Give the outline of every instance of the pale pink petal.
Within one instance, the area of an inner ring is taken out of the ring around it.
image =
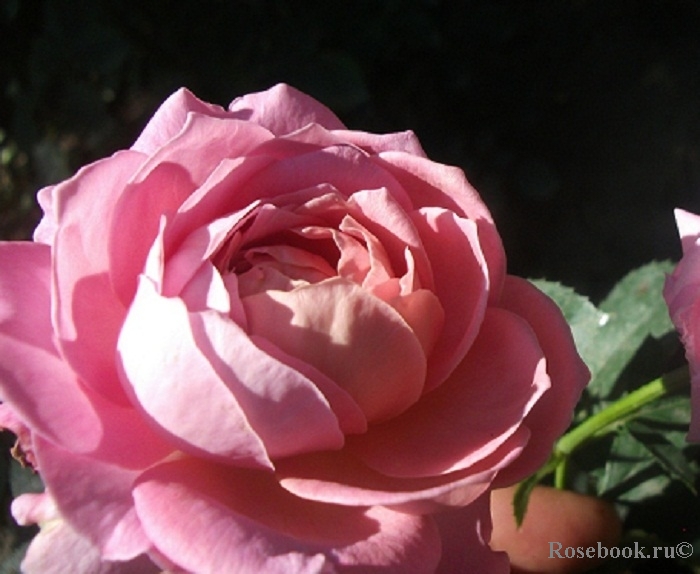
[[[50,321],[49,273],[50,257],[49,247],[40,243],[0,243],[0,268],[4,269],[0,277],[0,356],[4,357],[0,371],[0,395],[3,401],[11,406],[16,415],[31,431],[76,452],[85,453],[131,467],[148,464],[168,452],[168,448],[148,428],[132,409],[111,402],[81,385],[73,371],[58,355],[53,343]],[[139,449],[131,447],[138,436]]]
[[[474,344],[465,359],[441,387],[423,396],[420,402],[402,415],[370,429],[365,435],[349,437],[348,448],[371,467],[387,475],[399,477],[426,477],[466,469],[489,456],[522,426],[523,420],[539,398],[550,386],[542,351],[534,334],[527,323],[512,313],[498,309],[489,309]]]
[[[196,448],[222,459],[241,464],[271,465],[267,456],[282,456],[310,450],[341,447],[344,441],[337,419],[321,392],[301,374],[271,357],[254,345],[238,325],[216,312],[188,313],[181,300],[160,297],[152,289],[144,279],[135,304],[131,310],[119,345],[126,378],[140,404],[164,429],[184,443],[183,448]]]
[[[316,386],[302,374],[271,356],[254,344],[239,326],[218,314],[209,312],[191,316],[193,335],[199,350],[207,357],[216,373],[225,383],[237,400],[252,427],[262,440],[270,457],[282,457],[304,452],[340,448],[345,440],[339,426],[338,420],[324,396]]]
[[[365,227],[350,216],[346,216],[341,222],[339,226],[340,232],[360,240],[360,241],[366,248],[368,259],[368,270],[361,282],[361,286],[369,291],[376,285],[380,284],[395,276],[392,266],[383,244]]]
[[[231,114],[219,106],[203,102],[186,89],[182,88],[175,92],[160,106],[134,144],[131,149],[150,155],[156,152],[174,137],[179,134],[186,122],[189,113],[194,112],[207,116],[223,118],[230,117]]]
[[[142,277],[134,302],[130,309],[119,339],[118,352],[125,385],[134,396],[136,404],[142,407],[167,436],[183,449],[197,454],[227,460],[237,464],[271,467],[271,463],[260,439],[251,427],[238,402],[197,346],[190,325],[190,318],[184,303],[180,299],[160,297],[148,279]]]
[[[159,236],[153,245],[149,259],[153,258],[159,262],[158,266],[153,266],[157,273],[148,273],[149,278],[159,285],[158,276],[162,277],[162,294],[169,296],[178,296],[200,270],[202,265],[210,262],[222,271],[228,271],[229,260],[238,248],[241,241],[239,228],[251,220],[259,210],[259,205],[251,204],[244,209],[215,220],[190,232],[178,245],[173,245],[172,236],[172,229],[178,226],[179,216],[174,217],[173,224],[163,225]]]
[[[401,186],[390,172],[374,162],[372,158],[356,147],[347,145],[338,145],[276,161],[258,172],[240,192],[231,200],[235,209],[254,200],[280,197],[293,192],[310,188],[322,183],[332,186],[346,198],[358,191],[386,188],[395,201],[408,213],[412,208],[411,201]]]
[[[138,276],[143,270],[147,255],[158,232],[161,215],[166,214],[172,215],[192,192],[195,187],[187,172],[183,167],[171,162],[163,162],[150,169],[145,176],[139,176],[138,181],[127,186],[115,206],[111,229],[109,233],[110,278],[114,289],[124,306],[128,306],[135,293]]]
[[[37,201],[43,212],[43,216],[33,233],[33,240],[37,242],[49,245],[53,244],[53,239],[56,233],[58,226],[55,209],[53,193],[56,186],[52,185],[43,188],[37,192]]]
[[[147,551],[151,544],[143,531],[134,509],[131,493],[132,484],[139,472],[100,462],[90,457],[75,455],[38,437],[36,441],[36,452],[43,479],[60,515],[70,522],[72,528],[90,540],[99,550],[102,557],[107,560],[130,560]]]
[[[408,153],[416,156],[427,157],[418,139],[413,131],[409,130],[408,131],[385,134],[377,134],[353,130],[333,130],[332,134],[342,141],[346,141],[358,146],[374,154],[389,151],[400,151]]]
[[[351,573],[360,571],[390,574],[423,574],[434,570],[440,554],[440,544],[439,535],[432,517],[418,517],[377,506],[367,510],[366,516],[377,521],[381,528],[376,534],[345,547],[331,550],[339,564],[338,571]]]
[[[390,306],[368,294],[356,285],[339,278],[335,278],[288,292],[275,291],[260,293],[243,299],[251,333],[269,340],[285,352],[309,363],[332,379],[355,399],[369,420],[377,421],[395,416],[416,402],[422,392],[425,373],[425,356],[416,336],[398,313]]]
[[[56,186],[52,193],[59,227],[53,242],[53,323],[62,355],[85,383],[112,400],[126,402],[125,397],[114,368],[114,352],[119,329],[125,313],[123,306],[113,293],[109,275],[109,233],[116,203],[131,177],[145,159],[139,152],[125,151],[82,168],[74,177]]]
[[[344,435],[365,433],[367,429],[367,418],[351,395],[341,388],[335,382],[308,363],[283,351],[264,338],[251,335],[251,340],[256,346],[269,355],[282,363],[287,365],[311,381],[316,388],[323,394],[338,420],[340,428]]]
[[[430,357],[433,350],[442,333],[445,320],[445,312],[440,301],[433,292],[426,289],[420,289],[411,293],[396,296],[386,301],[403,317],[411,328],[420,342],[426,357]]]
[[[196,312],[208,310],[213,310],[226,315],[231,312],[230,296],[223,279],[217,269],[207,261],[201,265],[179,294],[190,312]]]
[[[460,218],[451,212],[436,208],[424,208],[414,214],[414,225],[420,234],[425,253],[433,268],[434,291],[446,313],[441,335],[435,344],[429,360],[426,392],[440,385],[458,365],[478,334],[486,307],[490,287],[488,273],[477,235],[476,225],[472,221]]]
[[[276,289],[289,290],[293,285],[315,283],[336,275],[335,271],[323,257],[309,251],[288,245],[281,244],[275,245],[255,247],[243,250],[241,260],[253,265],[250,270],[240,274],[239,278],[242,296],[248,295],[268,289]],[[286,283],[287,289],[281,288]],[[281,279],[286,277],[286,282]]]
[[[188,178],[190,183],[195,187],[201,186],[223,160],[243,157],[253,150],[259,145],[273,137],[269,131],[257,125],[236,119],[230,114],[226,117],[220,117],[194,112],[189,112],[179,133],[168,141],[167,145],[151,153],[136,177],[135,182],[144,181],[151,171],[164,163],[172,163],[182,168],[181,176]]]
[[[492,551],[489,546],[492,528],[489,504],[490,494],[486,493],[467,507],[436,514],[435,519],[439,529],[442,542],[442,556],[436,574],[451,574],[472,572],[477,573],[500,574],[510,574],[510,568],[509,559],[505,553]]]
[[[278,84],[265,91],[250,94],[237,98],[230,104],[229,109],[237,118],[258,124],[265,127],[278,136],[290,133],[312,123],[317,123],[328,129],[344,129],[344,126],[331,110],[311,97],[286,84]]]
[[[312,502],[297,498],[280,487],[269,473],[204,464],[200,461],[185,459],[156,466],[145,473],[134,490],[137,511],[149,536],[159,551],[187,570],[203,574],[225,572],[260,572],[285,574],[289,572],[329,572],[384,567],[387,572],[431,572],[439,559],[439,542],[430,519],[378,509],[358,509]],[[197,517],[185,521],[181,517]]]
[[[0,369],[0,392],[2,400],[12,405],[20,419],[35,432],[40,433],[54,441],[83,450],[94,449],[100,440],[98,417],[80,388],[74,373],[60,358],[54,346],[50,321],[50,247],[41,244],[17,242],[13,243],[0,243],[0,267],[4,271],[0,275],[0,355],[3,359]]]
[[[466,179],[463,171],[456,167],[443,165],[417,156],[399,152],[384,152],[373,160],[393,174],[403,187],[416,208],[427,207],[441,207],[473,220],[477,226],[479,241],[488,266],[490,282],[490,301],[497,300],[506,269],[505,255],[500,237],[494,225],[491,215],[478,194]]]
[[[19,496],[12,501],[10,509],[13,517],[19,525],[24,526],[35,524],[40,524],[54,520],[60,517],[54,501],[46,491],[40,493],[26,493]]]
[[[577,352],[570,328],[555,303],[524,279],[507,276],[500,305],[524,319],[532,328],[543,351],[546,362],[546,370],[552,384],[528,413],[523,423],[531,432],[531,438],[522,456],[498,475],[498,486],[504,486],[526,478],[544,464],[550,455],[555,442],[571,423],[574,409],[590,377],[590,373]]]
[[[256,156],[222,160],[205,181],[180,207],[171,227],[168,231],[167,244],[168,252],[174,252],[183,240],[194,231],[206,226],[216,220],[237,212],[243,214],[247,213],[259,203],[255,193],[245,193],[249,181],[253,176],[271,163],[272,159],[266,156]]]
[[[320,453],[288,458],[277,462],[276,475],[285,489],[302,498],[326,503],[357,507],[379,505],[414,514],[427,514],[450,507],[468,505],[487,490],[500,469],[504,468],[519,456],[530,435],[525,429],[520,429],[489,456],[462,470],[437,476],[410,478],[391,477],[376,471],[365,465],[349,452],[344,451]]]
[[[78,533],[65,520],[57,519],[56,521],[45,525],[32,541],[22,562],[21,569],[24,574],[154,574],[160,571],[153,562],[145,555],[123,562],[103,561],[100,555],[99,549],[92,544],[89,539]]]

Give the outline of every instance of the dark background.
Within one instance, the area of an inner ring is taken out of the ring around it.
[[[477,1],[271,1],[259,0],[147,1],[3,0],[0,4],[2,54],[0,64],[0,126],[3,135],[0,199],[0,234],[5,238],[27,238],[37,219],[33,196],[38,187],[69,175],[82,164],[130,145],[156,106],[176,88],[186,85],[201,98],[225,106],[236,96],[286,80],[332,107],[349,127],[380,132],[414,129],[432,160],[462,166],[491,209],[504,239],[511,273],[562,281],[597,299],[627,271],[649,260],[680,257],[672,213],[673,206],[700,211],[700,3],[659,0]]]

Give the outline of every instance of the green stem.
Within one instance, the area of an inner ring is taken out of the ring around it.
[[[570,455],[583,444],[594,438],[602,436],[614,430],[620,423],[634,415],[638,410],[664,396],[682,388],[688,384],[689,379],[688,366],[683,366],[648,383],[613,403],[589,418],[560,438],[555,446],[551,461],[554,465],[554,486],[559,489],[564,489],[566,484],[567,465]]]

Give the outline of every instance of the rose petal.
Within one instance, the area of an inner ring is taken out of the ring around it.
[[[491,454],[522,426],[523,420],[534,404],[550,385],[541,348],[528,324],[515,314],[499,309],[489,309],[473,346],[465,359],[441,387],[423,396],[420,402],[402,415],[370,429],[365,435],[349,437],[348,448],[369,466],[384,474],[399,477],[425,477],[458,471],[476,464]]]
[[[300,499],[283,490],[269,473],[210,465],[189,458],[157,466],[144,473],[133,492],[137,510],[151,539],[160,551],[188,570],[201,573],[236,572],[327,572],[344,569],[382,567],[388,572],[430,572],[437,565],[439,544],[431,520],[381,509],[357,509],[311,502]],[[193,517],[184,522],[182,516]]]
[[[32,541],[21,564],[21,571],[25,574],[65,574],[69,572],[73,574],[155,574],[160,571],[147,556],[143,555],[125,562],[114,562],[102,560],[98,549],[85,537],[76,532],[67,522],[59,519],[56,523],[45,525]]]
[[[503,246],[490,214],[479,195],[466,179],[463,171],[456,167],[443,165],[418,156],[397,152],[384,152],[372,159],[383,167],[397,179],[409,196],[415,208],[432,207],[440,207],[452,211],[458,215],[464,214],[469,219],[476,223],[480,245],[485,257],[489,272],[489,292],[491,301],[497,301],[506,269]]]
[[[173,214],[187,197],[191,194],[195,186],[184,168],[172,162],[166,162],[155,165],[145,176],[141,176],[139,182],[127,186],[115,207],[110,236],[109,250],[110,264],[109,268],[112,285],[124,306],[128,306],[135,293],[138,276],[143,270],[147,255],[159,229],[159,224],[162,214]]]
[[[56,186],[52,193],[55,202],[56,218],[60,223],[53,245],[53,323],[62,355],[85,383],[112,400],[125,403],[126,399],[114,368],[114,352],[117,338],[125,310],[113,292],[108,273],[109,267],[108,235],[104,229],[110,229],[115,206],[130,178],[145,159],[139,152],[126,151],[84,167],[72,178]]]
[[[237,118],[258,124],[265,127],[278,136],[290,133],[311,123],[317,123],[328,129],[344,129],[344,125],[331,110],[311,97],[286,84],[278,84],[267,90],[250,94],[237,98],[230,104],[229,109]]]
[[[257,156],[231,159],[223,159],[212,171],[206,180],[181,205],[168,230],[166,245],[169,253],[175,252],[183,240],[195,231],[210,224],[214,221],[236,212],[247,214],[260,203],[254,194],[247,194],[243,201],[238,200],[245,190],[250,179],[258,172],[271,163],[272,158],[265,156]],[[232,189],[238,190],[236,194],[231,193]]]
[[[90,454],[102,460],[117,462],[130,468],[147,465],[168,453],[170,449],[150,431],[132,409],[111,402],[80,384],[75,374],[59,356],[54,346],[50,321],[49,279],[50,275],[50,247],[41,244],[16,242],[12,243],[0,243],[0,268],[4,269],[0,277],[0,356],[4,357],[0,371],[0,384],[2,398],[31,431],[75,452]],[[138,449],[132,448],[136,439],[139,445]]]
[[[574,409],[590,377],[590,373],[577,352],[570,328],[555,303],[524,279],[507,276],[504,285],[501,306],[523,318],[532,328],[543,351],[546,361],[546,371],[553,383],[532,408],[523,423],[531,432],[531,438],[522,456],[499,475],[498,486],[504,486],[523,479],[531,474],[546,462],[551,453],[554,442],[570,425]]]
[[[219,106],[203,102],[186,89],[182,88],[171,95],[159,108],[150,120],[134,144],[131,149],[150,155],[154,154],[181,131],[190,112],[195,112],[203,115],[222,118],[230,117],[231,114]]]
[[[298,358],[283,352],[283,351],[264,338],[252,336],[251,341],[260,349],[277,360],[287,365],[311,381],[316,388],[323,394],[338,420],[340,428],[344,435],[365,433],[367,429],[367,420],[362,410],[351,396],[328,377],[309,364]]]
[[[37,201],[43,212],[43,216],[33,233],[33,241],[48,245],[52,245],[54,237],[58,228],[58,224],[56,218],[54,194],[55,185],[51,185],[43,188],[37,192]]]
[[[409,130],[400,132],[385,134],[377,134],[353,130],[333,130],[332,134],[341,140],[353,143],[371,153],[376,154],[387,151],[400,151],[408,153],[416,156],[427,157],[418,139],[413,131]]]
[[[370,468],[346,451],[319,453],[288,458],[277,462],[276,474],[282,486],[297,496],[310,500],[348,506],[368,506],[379,505],[414,514],[428,514],[447,507],[468,505],[487,490],[497,473],[520,455],[529,435],[525,429],[520,429],[493,453],[467,469],[437,476],[414,478],[400,478],[388,476]]]
[[[352,216],[369,230],[387,253],[394,269],[399,277],[409,272],[415,276],[411,283],[417,282],[416,288],[434,289],[434,285],[430,261],[426,256],[421,236],[414,224],[413,207],[404,205],[385,188],[358,191],[353,194],[348,201]]]
[[[508,556],[503,552],[493,552],[489,546],[491,536],[492,526],[489,505],[489,493],[486,493],[471,504],[463,508],[437,514],[435,518],[439,528],[443,547],[442,556],[436,574],[453,574],[459,572],[482,572],[492,574],[509,574],[511,570]]]
[[[215,313],[203,313],[191,317],[193,334],[198,347],[236,398],[252,427],[264,442],[266,450],[271,457],[282,457],[310,451],[340,448],[344,442],[344,436],[339,427],[337,419],[324,396],[305,376],[266,353],[252,342],[239,326]]]
[[[672,320],[681,337],[690,369],[691,379],[691,398],[692,412],[689,430],[687,437],[689,441],[700,442],[700,339],[696,335],[700,317],[700,251],[700,216],[681,210],[675,210],[676,220],[683,247],[683,256],[671,275],[667,278],[663,293]]]
[[[420,234],[425,253],[433,268],[434,291],[446,313],[441,335],[431,352],[426,383],[426,392],[439,386],[457,366],[477,336],[486,307],[490,287],[486,265],[478,240],[476,226],[472,221],[457,217],[454,213],[437,208],[425,208],[415,212],[414,225]]]
[[[135,400],[162,430],[183,449],[201,456],[212,456],[244,465],[272,467],[262,442],[250,426],[238,402],[197,347],[191,331],[187,310],[181,300],[160,297],[148,279],[142,277],[133,304],[130,309],[119,339],[118,352],[125,386],[133,393]]]
[[[119,348],[126,378],[141,406],[170,434],[183,442],[183,448],[201,450],[213,456],[241,464],[272,466],[267,456],[283,456],[308,450],[340,447],[344,443],[337,420],[322,394],[302,375],[271,357],[255,346],[239,326],[215,312],[189,314],[180,300],[160,297],[147,279],[142,279],[137,297],[127,319]]]
[[[360,287],[339,278],[335,278],[288,292],[272,291],[257,294],[243,299],[251,333],[266,338],[287,353],[309,363],[332,379],[355,399],[369,420],[380,420],[394,416],[405,410],[416,401],[422,392],[425,372],[425,356],[416,336],[398,313],[390,306],[363,291]]]
[[[10,403],[22,420],[35,432],[40,433],[58,443],[71,445],[80,450],[94,450],[100,439],[100,427],[97,416],[81,390],[74,374],[58,355],[53,343],[50,319],[50,248],[43,244],[18,242],[14,243],[0,243],[0,267],[4,271],[0,276],[0,355],[3,359],[0,369],[0,383],[3,401]]]
[[[131,490],[132,484],[139,472],[100,462],[91,457],[75,455],[38,437],[35,446],[42,477],[49,489],[60,515],[66,518],[74,529],[97,546],[104,560],[130,560],[147,551],[151,544],[141,528],[140,522],[134,511]]]
[[[111,278],[122,301],[127,305],[135,293],[138,274],[142,271],[150,247],[156,237],[161,214],[173,215],[196,188],[210,182],[210,176],[223,161],[241,157],[272,136],[268,131],[253,124],[190,112],[187,116],[180,132],[169,140],[167,145],[151,155],[141,168],[116,205],[110,245]],[[214,139],[210,134],[218,134]]]
[[[256,199],[276,198],[323,183],[331,185],[346,198],[350,197],[355,191],[385,188],[406,212],[412,209],[411,201],[392,174],[378,165],[364,152],[355,147],[347,145],[339,145],[280,160],[259,171],[250,181],[250,186],[246,186],[234,199],[234,208],[247,204]]]

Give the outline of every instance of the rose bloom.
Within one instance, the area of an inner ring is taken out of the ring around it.
[[[22,565],[28,573],[179,572],[211,573],[370,572],[508,572],[507,556],[490,550],[489,490],[521,480],[540,466],[567,425],[589,374],[576,352],[568,326],[554,303],[524,280],[507,275],[502,244],[488,210],[460,170],[429,161],[412,132],[379,135],[347,130],[329,109],[286,85],[236,99],[227,110],[202,102],[183,88],[160,107],[132,148],[86,166],[68,180],[38,192],[44,215],[31,242],[0,243],[0,423],[18,434],[21,457],[39,471],[47,492],[20,496],[11,507],[18,522],[41,525]]]
[[[700,442],[700,216],[681,210],[675,211],[677,225],[681,239],[683,255],[681,260],[673,272],[667,279],[664,290],[664,297],[668,306],[671,318],[682,339],[690,369],[691,379],[691,399],[692,415],[688,438],[692,441]]]

